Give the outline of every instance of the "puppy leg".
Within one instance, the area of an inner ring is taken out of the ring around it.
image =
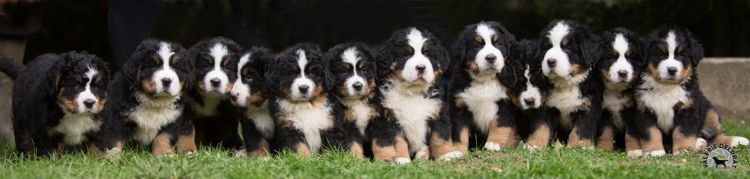
[[[607,125],[602,127],[603,128],[598,138],[597,137],[596,147],[603,150],[608,151],[612,151],[614,150],[615,130],[613,126]]]
[[[403,164],[410,163],[411,159],[410,158],[409,146],[406,140],[403,135],[398,135],[395,140],[394,146],[396,153],[396,157],[395,162],[398,164]]]
[[[395,161],[397,157],[397,152],[395,146],[395,139],[387,140],[381,139],[377,139],[377,138],[372,140],[372,150],[374,157],[372,157],[376,160],[379,160],[389,162],[395,162]]]
[[[707,112],[703,128],[702,129],[703,136],[710,140],[709,143],[712,144],[723,144],[733,146],[744,145],[746,146],[750,144],[750,142],[747,138],[739,136],[729,136],[724,133],[718,114],[715,110],[711,109]]]
[[[498,151],[504,147],[508,147],[513,145],[514,138],[516,135],[515,129],[509,125],[498,125],[497,120],[495,120],[490,123],[489,133],[488,131],[487,141],[484,145],[484,150],[494,151]]]
[[[666,153],[664,149],[661,131],[656,127],[652,126],[648,128],[646,132],[648,137],[643,141],[641,142],[642,148],[643,146],[644,155],[654,157],[659,157],[665,155]]]
[[[349,150],[354,157],[358,159],[363,159],[364,157],[364,151],[362,146],[360,142],[356,141],[353,141],[349,146]]]
[[[195,136],[196,132],[194,127],[190,127],[190,132],[186,135],[179,135],[176,144],[177,151],[188,154],[190,154],[194,153],[197,149],[197,147],[195,141]]]
[[[174,154],[174,148],[171,141],[172,139],[172,135],[168,133],[164,132],[160,132],[153,140],[151,146],[152,150],[152,154],[155,156],[161,156],[170,155]]]
[[[531,130],[533,131],[527,139],[528,143],[527,142],[528,147],[527,148],[532,150],[546,147],[549,143],[551,136],[551,130],[548,123],[546,122],[541,122],[536,128],[536,129]]]
[[[696,144],[697,138],[695,134],[692,134],[686,133],[682,130],[683,128],[679,126],[676,126],[672,133],[672,139],[673,145],[672,150],[674,154],[676,154],[687,151],[694,151],[699,149],[697,147],[696,149]]]
[[[633,136],[629,130],[625,135],[625,148],[627,156],[633,157],[637,157],[641,156],[643,151],[641,146],[640,141]]]

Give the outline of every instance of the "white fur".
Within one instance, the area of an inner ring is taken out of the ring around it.
[[[625,55],[629,49],[629,43],[622,34],[617,34],[613,43],[613,48],[619,55],[617,60],[608,68],[609,74],[609,78],[614,82],[629,82],[633,79],[634,75],[632,63],[631,65],[626,59]],[[619,75],[619,71],[623,71],[627,72],[627,76],[622,80]]]
[[[475,57],[475,61],[480,71],[484,71],[490,69],[500,72],[504,66],[504,62],[505,58],[501,51],[492,43],[492,37],[497,33],[486,24],[480,23],[477,27],[475,31],[477,35],[478,35],[482,38],[484,42],[484,46],[477,53]],[[496,57],[495,61],[491,64],[485,59],[489,55],[493,55]]]
[[[390,80],[391,83],[381,88],[381,92],[383,93],[383,105],[384,107],[392,110],[395,117],[399,123],[409,143],[409,148],[411,152],[414,152],[427,147],[426,140],[427,134],[430,130],[427,124],[427,122],[430,118],[435,119],[439,116],[440,107],[442,102],[438,99],[433,99],[423,96],[422,93],[426,93],[427,88],[421,88],[416,91],[411,91],[407,85],[399,82],[398,80]]]
[[[695,148],[697,149],[701,149],[705,148],[708,144],[708,143],[705,139],[701,138],[697,138],[696,140],[696,144]]]
[[[665,132],[671,131],[674,120],[674,112],[673,107],[677,104],[681,102],[684,104],[690,104],[690,100],[688,97],[689,93],[680,85],[676,84],[662,84],[657,82],[650,76],[644,73],[642,77],[644,81],[640,88],[647,89],[652,89],[650,90],[643,90],[639,91],[640,95],[639,101],[641,102],[657,116],[657,123],[660,129]]]
[[[353,88],[353,84],[358,83],[362,83],[364,90],[367,84],[364,79],[358,74],[357,65],[358,62],[361,58],[358,56],[359,52],[355,47],[350,47],[344,51],[341,55],[343,61],[352,65],[353,75],[348,78],[345,83],[347,90],[347,94],[350,96],[360,96],[365,94],[362,90],[356,90]]]
[[[142,144],[146,145],[150,144],[153,139],[161,128],[175,121],[183,112],[181,107],[175,105],[175,101],[179,100],[179,96],[167,99],[163,99],[155,100],[150,98],[143,94],[137,94],[137,100],[141,103],[133,109],[132,108],[128,114],[128,119],[136,123],[137,124],[137,128],[133,137]]]
[[[97,113],[101,110],[97,108],[96,105],[99,102],[97,97],[95,96],[91,90],[91,84],[94,80],[94,76],[98,74],[98,70],[92,67],[88,67],[88,71],[85,74],[86,78],[87,76],[87,81],[84,89],[85,90],[80,93],[77,96],[76,102],[78,107],[77,109],[77,113],[87,113],[85,112]],[[87,100],[93,100],[95,105],[92,108],[88,108],[83,104]]]
[[[641,150],[633,150],[631,151],[627,151],[627,152],[626,156],[631,157],[639,157],[643,155],[643,151]]]
[[[652,151],[644,153],[644,155],[651,157],[660,157],[666,155],[666,154],[665,150],[654,150],[656,151]]]
[[[369,121],[372,117],[371,115],[374,109],[369,105],[368,105],[366,100],[354,99],[345,99],[341,102],[349,109],[347,110],[351,110],[354,115],[355,121],[355,123],[361,134],[365,135],[365,130],[369,122]]]
[[[732,140],[730,146],[734,147],[740,145],[744,145],[746,146],[750,144],[750,142],[747,138],[743,137],[735,136],[731,138],[733,139]]]
[[[613,116],[612,120],[614,125],[618,130],[623,131],[624,129],[624,125],[623,120],[620,114],[620,111],[627,107],[631,107],[632,103],[630,98],[626,96],[622,96],[622,92],[626,88],[628,84],[624,83],[606,83],[606,89],[603,95],[603,108],[609,110]]]
[[[245,117],[251,119],[255,125],[256,129],[259,130],[262,135],[267,138],[272,138],[274,135],[274,131],[275,127],[273,119],[270,114],[269,110],[267,106],[267,102],[265,102],[260,106],[249,105],[244,113]]]
[[[229,94],[232,95],[236,98],[231,103],[240,107],[246,107],[248,104],[247,98],[251,93],[252,88],[246,83],[250,83],[252,81],[246,81],[248,82],[243,81],[242,74],[242,69],[248,62],[252,54],[248,53],[243,55],[240,59],[237,69],[237,77]]]
[[[89,113],[79,113],[77,114],[65,112],[65,114],[58,125],[54,127],[54,131],[63,134],[63,140],[65,144],[72,145],[80,144],[82,142],[86,140],[85,133],[92,131],[99,130],[102,123],[101,121],[97,121],[93,119],[93,114]]]
[[[309,99],[311,93],[316,87],[314,82],[310,79],[306,77],[305,72],[305,68],[308,64],[308,60],[305,53],[303,49],[298,49],[296,52],[298,56],[297,62],[300,70],[300,74],[293,82],[291,86],[291,100],[305,100]],[[299,89],[299,86],[307,85],[309,88],[307,92],[303,94]]]
[[[492,142],[487,142],[485,143],[483,148],[486,150],[491,151],[498,151],[503,147],[500,144]]]
[[[430,61],[427,56],[422,53],[422,49],[424,46],[424,44],[428,39],[425,38],[420,31],[413,27],[410,32],[407,36],[408,41],[408,45],[412,48],[414,53],[405,63],[400,75],[405,80],[411,82],[418,80],[423,80],[427,83],[431,83],[435,78],[434,74],[434,70]],[[419,65],[424,65],[425,69],[423,74],[419,74],[416,68]]]
[[[228,75],[226,73],[221,67],[222,61],[225,56],[229,55],[229,52],[226,46],[220,43],[216,43],[210,48],[209,53],[213,60],[213,69],[206,74],[202,80],[203,84],[205,88],[205,92],[216,92],[222,94],[226,93],[226,89],[225,87],[229,81]],[[210,81],[215,79],[219,79],[220,83],[219,87],[213,87]]]
[[[552,89],[551,88],[549,97],[547,99],[546,104],[551,107],[557,108],[560,112],[560,119],[561,127],[568,130],[572,129],[572,125],[574,121],[570,118],[570,114],[579,110],[586,101],[583,97],[581,93],[580,86],[577,85],[577,83],[573,84],[566,80],[557,79],[559,80],[553,80],[552,83],[556,87]],[[577,75],[585,78],[589,74],[588,70],[587,72]],[[580,79],[580,77],[573,77],[573,79]]]
[[[659,63],[657,67],[659,74],[660,79],[671,79],[678,80],[684,64],[681,62],[675,59],[675,51],[678,44],[677,44],[675,35],[673,31],[669,31],[665,39],[668,49],[668,55],[667,59],[663,60]],[[669,76],[667,68],[673,67],[677,69],[675,76]]]
[[[401,164],[399,165],[407,164],[411,162],[411,159],[409,158],[396,158],[395,161],[396,164]]]
[[[462,152],[458,151],[451,151],[439,157],[439,160],[448,161],[459,158],[463,157],[464,154]]]
[[[568,57],[567,53],[563,51],[562,46],[562,42],[565,37],[569,34],[570,28],[568,25],[562,22],[559,22],[548,32],[547,37],[552,45],[552,47],[546,51],[545,55],[542,62],[542,70],[545,76],[555,75],[561,77],[570,78],[571,64]],[[556,59],[556,65],[554,68],[550,68],[547,64],[550,59]]]
[[[414,156],[415,160],[424,159],[429,159],[430,155],[430,151],[428,147],[424,147],[416,152]]]
[[[179,78],[176,72],[171,68],[170,63],[171,56],[175,54],[174,53],[169,44],[165,42],[161,42],[159,48],[157,52],[162,61],[162,67],[158,70],[153,73],[151,81],[153,81],[155,84],[156,93],[168,93],[173,96],[178,95],[181,91],[182,86],[180,84]],[[163,86],[162,79],[170,79],[171,81],[170,86]]]
[[[519,97],[521,102],[522,109],[538,108],[540,107],[542,103],[541,98],[541,94],[540,89],[532,84],[531,82],[530,67],[527,65],[526,69],[524,73],[524,77],[526,78],[526,90],[520,93]],[[525,99],[534,99],[534,103],[532,105],[526,104]]]
[[[321,137],[321,130],[329,128],[333,125],[331,118],[332,118],[331,113],[332,109],[326,101],[321,107],[316,107],[308,102],[302,102],[296,103],[281,99],[277,101],[277,102],[281,111],[283,112],[285,119],[291,121],[294,127],[302,132],[309,147],[311,152],[317,153],[322,144]]]
[[[456,98],[463,100],[468,110],[472,112],[474,122],[483,134],[487,134],[489,130],[491,122],[497,119],[498,106],[496,102],[500,100],[508,98],[506,91],[507,90],[504,86],[500,84],[498,80],[493,78],[487,81],[479,81],[473,80],[470,84],[470,86],[460,93],[456,94]]]

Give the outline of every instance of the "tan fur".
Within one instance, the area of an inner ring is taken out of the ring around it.
[[[642,150],[642,148],[640,142],[634,137],[629,134],[626,133],[624,143],[625,141],[625,148],[626,152],[629,151]]]
[[[408,144],[406,140],[403,135],[398,135],[395,140],[395,146],[394,146],[396,153],[396,157],[399,158],[410,158],[410,156]]]
[[[395,145],[391,146],[381,146],[377,144],[377,139],[373,139],[372,144],[373,159],[378,160],[389,162],[394,162],[395,159],[397,155],[397,152],[395,148]]]
[[[679,152],[689,150],[695,151],[698,148],[695,148],[696,144],[696,141],[697,137],[693,135],[683,135],[681,131],[681,127],[677,126],[679,127],[675,127],[672,133],[673,144],[672,151],[675,152]]]
[[[577,135],[578,128],[576,127],[574,127],[571,131],[569,135],[567,147],[586,147],[593,146],[593,142],[589,139],[584,139]]]
[[[469,145],[469,136],[470,131],[468,126],[464,126],[459,132],[459,137],[460,137],[454,147],[459,151],[463,153],[468,153]]]
[[[295,152],[299,155],[304,156],[309,156],[310,154],[311,153],[309,148],[308,145],[303,142],[301,142],[297,144],[295,148]]]
[[[659,80],[660,78],[658,69],[654,65],[649,63],[649,65],[647,67],[647,74],[654,78],[654,79]]]
[[[179,135],[176,143],[176,147],[179,152],[187,153],[196,151],[197,149],[195,137],[196,133],[194,127],[189,135]]]
[[[166,133],[161,133],[156,136],[153,140],[151,146],[152,144],[152,154],[156,156],[160,156],[174,154],[174,150],[172,145],[170,141],[171,135]]]
[[[355,158],[359,159],[363,159],[364,157],[364,152],[362,146],[359,142],[352,142],[350,147],[350,151]]]
[[[77,111],[78,106],[77,105],[76,101],[74,99],[78,98],[76,97],[78,96],[74,96],[73,99],[69,99],[63,96],[63,92],[65,89],[66,88],[61,88],[58,93],[57,99],[58,97],[58,102],[62,104],[68,111]]]
[[[609,74],[609,70],[607,69],[601,69],[600,71],[602,75],[602,77],[606,80],[604,81],[610,82],[612,81]]]
[[[248,155],[252,157],[268,157],[270,156],[269,152],[270,148],[270,146],[267,140],[265,139],[261,139],[259,142],[259,146],[256,150],[248,151]]]
[[[659,150],[664,150],[663,144],[662,141],[662,134],[660,130],[656,127],[654,126],[655,127],[651,127],[647,130],[649,138],[648,140],[641,142],[644,152],[649,152]]]
[[[679,75],[682,82],[684,82],[688,80],[689,78],[693,73],[693,67],[690,65],[685,65],[685,66]]]
[[[575,76],[578,75],[587,71],[586,68],[579,64],[571,64],[570,73],[571,76]]]
[[[455,151],[455,148],[453,147],[453,143],[450,139],[442,139],[437,133],[433,133],[430,137],[430,144],[429,148],[433,158],[438,158],[449,152]]]
[[[721,124],[720,119],[718,113],[713,109],[711,109],[707,111],[704,123],[703,130],[711,131],[716,132],[716,136],[710,139],[709,143],[712,144],[723,144],[730,145],[733,139],[733,137],[728,136],[724,133],[723,128]]]
[[[492,120],[494,121],[490,122],[490,126],[487,138],[487,142],[493,142],[500,145],[502,147],[508,147],[514,145],[515,145],[515,141],[516,131],[511,127],[498,127],[497,124],[497,120]]]
[[[156,83],[150,80],[142,80],[141,82],[142,90],[147,93],[155,93],[156,91]]]
[[[549,143],[551,136],[551,131],[548,125],[546,124],[541,124],[528,138],[528,144],[533,147],[536,148],[542,148],[546,147]]]
[[[603,130],[599,137],[597,138],[596,145],[597,148],[607,151],[613,151],[614,149],[614,138],[615,132],[612,126],[605,126]]]

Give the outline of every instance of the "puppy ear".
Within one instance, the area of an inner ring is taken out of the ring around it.
[[[697,67],[702,60],[704,56],[704,50],[702,46],[698,40],[690,33],[692,32],[685,30],[687,31],[685,31],[688,43],[687,49],[684,50],[687,50],[688,57],[693,66],[693,67]]]
[[[590,68],[594,68],[596,66],[604,51],[598,36],[594,35],[589,32],[581,32],[584,33],[581,37],[580,42],[583,42],[579,46],[580,53],[584,59],[585,65]]]
[[[467,27],[458,37],[456,41],[451,48],[452,58],[452,59],[448,67],[449,71],[450,70],[457,68],[461,68],[456,66],[460,65],[467,60],[466,58],[467,48],[469,40],[466,39],[471,37],[469,37],[471,30],[469,29],[473,29],[472,26],[467,26]]]
[[[375,60],[377,68],[378,78],[380,78],[384,79],[390,72],[391,71],[390,66],[394,60],[395,56],[395,49],[393,42],[390,42],[393,40],[388,40],[376,48],[374,55]]]

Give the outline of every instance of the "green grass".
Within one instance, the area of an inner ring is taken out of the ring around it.
[[[227,151],[212,149],[202,150],[192,155],[180,155],[169,157],[152,157],[147,150],[140,148],[129,148],[116,159],[108,160],[76,151],[51,158],[22,158],[14,154],[12,147],[4,143],[0,148],[0,178],[193,178],[377,178],[495,178],[499,177],[532,178],[550,177],[561,178],[689,178],[750,178],[750,149],[746,147],[736,148],[740,163],[736,169],[721,170],[703,168],[700,153],[693,153],[654,158],[628,158],[622,153],[613,153],[596,150],[576,149],[561,147],[551,147],[541,151],[529,152],[520,148],[505,149],[500,152],[475,151],[465,158],[448,162],[438,161],[418,161],[405,165],[393,165],[376,161],[365,161],[357,160],[343,152],[328,152],[318,156],[302,157],[289,154],[282,154],[271,159],[258,159],[234,157]],[[737,135],[750,136],[750,128],[746,125],[727,120],[725,127],[730,134]]]

